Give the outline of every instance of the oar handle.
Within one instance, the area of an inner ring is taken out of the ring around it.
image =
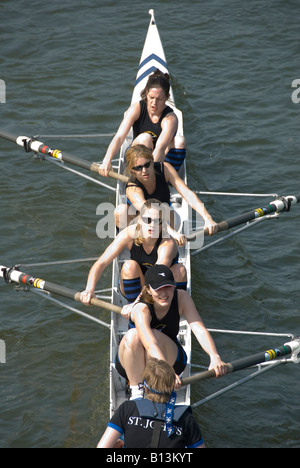
[[[120,307],[97,298],[92,298],[90,303],[92,304],[90,305],[97,307],[114,312],[120,314],[121,314],[122,308],[123,307]],[[81,293],[79,292],[77,292],[74,297],[77,302],[80,302],[80,297]]]
[[[92,163],[76,156],[59,150],[50,148],[42,142],[36,140],[36,139],[23,136],[16,136],[4,131],[0,131],[0,137],[9,141],[13,142],[26,149],[26,151],[31,151],[53,157],[57,159],[74,165],[88,170],[92,172],[99,173],[100,164],[94,162]],[[113,178],[122,182],[127,183],[129,178],[121,174],[119,174],[113,171],[109,171],[109,177]]]
[[[204,228],[204,229],[197,231],[193,232],[190,234],[186,236],[187,241],[191,241],[195,240],[198,236],[202,235],[207,236],[209,235],[209,230],[208,228]],[[225,221],[221,221],[223,222],[217,223],[217,228],[215,234],[224,231],[228,229],[228,223]]]
[[[188,377],[184,379],[182,379],[181,384],[182,386],[186,386],[191,384],[216,377],[216,374],[214,369],[206,371],[205,371]],[[228,363],[226,365],[227,369],[227,373],[229,373],[233,372],[232,364]]]
[[[14,268],[8,268],[4,266],[0,266],[0,277],[4,278],[8,282],[13,282],[27,285],[27,286],[42,290],[46,292],[56,294],[63,297],[80,302],[81,293],[74,290],[45,280],[40,278],[35,278]],[[104,301],[97,298],[91,298],[91,305],[120,314],[122,310],[122,308],[113,304]]]
[[[200,229],[202,230],[192,232],[192,233],[185,236],[188,242],[194,241],[197,237],[202,236],[208,236],[209,234],[209,229],[207,228],[203,228],[205,229]],[[217,229],[215,233],[216,234],[220,231],[225,229],[218,228],[220,227],[218,226],[223,224],[223,222],[222,222],[218,224],[217,225]]]
[[[126,183],[129,181],[129,177],[126,176],[113,171],[109,171],[108,174],[109,177],[120,181]],[[99,174],[100,163],[92,163],[90,167],[90,171],[94,172]]]
[[[109,174],[109,177],[113,178],[122,182],[127,183],[129,180],[130,179],[126,176],[122,174],[117,173],[113,171],[109,171],[108,176]]]

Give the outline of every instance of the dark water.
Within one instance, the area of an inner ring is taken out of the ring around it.
[[[299,62],[299,2],[295,0],[246,1],[196,0],[160,0],[147,5],[139,1],[92,0],[84,4],[76,0],[50,3],[1,0],[0,9],[0,78],[6,83],[6,103],[0,103],[1,128],[16,134],[43,135],[113,133],[129,103],[148,23],[148,9],[153,7],[174,82],[177,105],[183,110],[188,149],[189,186],[196,190],[291,194],[299,193],[300,104],[292,102],[292,81],[300,79]],[[15,293],[13,287],[1,284],[0,339],[6,340],[7,362],[0,365],[0,447],[95,447],[108,419],[109,332],[104,328],[52,304],[31,293]],[[220,246],[193,257],[193,296],[207,327],[282,333],[300,333],[299,228],[300,211],[298,206],[277,221],[269,221]],[[35,160],[15,145],[2,140],[0,144],[1,244],[1,264],[34,263],[95,256],[102,252],[106,243],[96,237],[96,207],[103,201],[115,202],[113,193],[63,171],[48,163]],[[299,365],[290,364],[278,368],[198,408],[195,413],[208,447],[300,447]],[[224,360],[230,360],[283,344],[284,338],[213,335]],[[29,273],[78,289],[83,288],[90,264],[31,268]],[[218,221],[264,204],[270,200],[218,197],[202,197],[213,217]],[[110,138],[48,140],[49,144],[91,160],[101,160]],[[225,382],[211,382],[193,387],[192,398],[196,401],[223,386]],[[194,343],[193,362],[207,365],[206,358]],[[100,286],[109,288],[111,272],[108,268]],[[109,321],[109,314],[90,310],[92,314]]]

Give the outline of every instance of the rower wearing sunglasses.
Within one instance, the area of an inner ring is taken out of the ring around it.
[[[154,162],[152,151],[144,145],[136,145],[129,148],[126,153],[126,163],[127,161],[126,173],[131,177],[126,187],[127,204],[119,205],[115,210],[117,226],[122,229],[130,224],[147,199],[154,198],[170,206],[170,190],[169,185],[173,186],[176,190],[187,202],[204,220],[206,229],[207,227],[210,235],[217,233],[217,226],[203,204],[196,195],[189,189],[185,183],[179,176],[177,172],[169,163],[161,162]],[[181,236],[174,231],[169,230],[169,233],[182,245],[183,241]],[[174,222],[171,215],[171,226],[174,227]]]
[[[142,207],[137,223],[129,226],[121,231],[99,259],[96,262],[90,270],[85,291],[82,292],[80,299],[86,305],[90,304],[91,298],[95,296],[95,292],[96,286],[102,275],[106,267],[112,264],[114,259],[122,253],[127,247],[130,252],[130,260],[127,260],[122,267],[120,281],[120,291],[129,303],[133,303],[138,297],[144,285],[144,277],[146,272],[157,263],[165,265],[171,269],[179,289],[186,289],[187,281],[187,276],[185,266],[178,263],[178,247],[174,239],[168,234],[166,221],[165,206],[155,199],[149,199]]]

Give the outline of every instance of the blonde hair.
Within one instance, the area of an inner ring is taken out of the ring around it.
[[[145,395],[148,399],[157,403],[165,403],[169,401],[171,394],[174,389],[176,375],[174,369],[165,361],[154,358],[150,358],[147,362],[143,375],[143,380],[148,385],[145,388]],[[153,390],[158,393],[151,392]],[[147,389],[148,386],[151,390]]]
[[[152,162],[154,162],[154,159],[152,154],[152,150],[144,145],[140,144],[132,146],[126,151],[126,166],[125,173],[128,175],[132,175],[131,171],[134,166],[136,166],[136,162],[138,158],[143,158]]]

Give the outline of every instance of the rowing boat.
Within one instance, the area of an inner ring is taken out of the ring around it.
[[[113,311],[111,318],[111,325],[70,305],[60,301],[55,296],[62,296],[69,300],[80,302],[80,292],[58,284],[51,283],[47,280],[32,277],[29,273],[23,273],[19,271],[20,264],[13,267],[0,266],[0,275],[7,283],[14,282],[18,291],[32,291],[45,300],[51,301],[57,307],[63,307],[68,310],[111,330],[110,381],[110,409],[111,415],[116,409],[127,397],[127,388],[126,383],[117,373],[114,364],[115,355],[122,337],[127,329],[127,321],[119,315],[121,308],[125,303],[124,299],[119,293],[119,275],[122,264],[126,258],[125,253],[114,262],[113,268],[111,305],[97,298],[92,299],[91,305]],[[275,336],[288,338],[289,342],[280,347],[275,347],[266,351],[227,364],[228,373],[257,365],[258,370],[193,404],[192,408],[196,408],[205,403],[280,365],[290,362],[300,364],[300,339],[290,334],[208,329],[213,333],[237,334],[243,337],[250,335],[265,337]],[[195,255],[226,240],[230,237],[255,226],[266,219],[276,219],[281,213],[289,212],[291,207],[300,202],[300,193],[294,196],[280,197],[275,194],[263,194],[277,199],[276,200],[253,210],[231,218],[218,224],[219,232],[229,230],[240,225],[245,224],[241,229],[237,229],[221,239],[211,242],[200,250],[193,251],[191,255]],[[1,130],[0,137],[13,142],[25,149],[27,153],[34,152],[36,157],[39,153],[43,159],[53,162],[62,169],[72,170],[67,166],[70,164],[91,172],[98,173],[100,164],[91,162],[60,150],[55,150],[33,137],[17,136]],[[154,13],[150,11],[151,17],[150,24],[132,97],[132,102],[136,102],[139,98],[140,91],[144,86],[148,76],[156,67],[167,73],[168,68],[155,22]],[[190,376],[190,364],[188,366],[182,380],[183,389],[178,393],[178,403],[190,404],[190,384],[215,376],[213,370]],[[125,167],[124,160],[125,151],[132,141],[132,136],[130,132],[120,154],[118,173],[110,173],[110,177],[118,179],[116,203],[123,203],[125,199],[124,175],[122,176]],[[188,208],[184,200],[173,191],[172,196],[173,207],[180,215],[181,223],[180,230],[188,219]],[[188,324],[183,319],[181,323],[179,338],[183,345],[188,356],[188,365],[191,357],[191,338]],[[190,251],[188,246],[180,250],[180,261],[186,265],[188,276],[188,290],[191,291]],[[176,108],[172,89],[168,105],[172,107],[178,116],[179,124],[179,134],[183,135],[182,113]],[[31,267],[93,261],[90,259],[76,259],[33,265],[26,265]],[[239,196],[248,194],[209,192],[210,195],[223,195]],[[102,182],[71,170],[75,173],[94,183],[103,184]],[[185,164],[179,175],[187,181]],[[190,240],[199,233],[195,232],[190,235]],[[262,194],[249,194],[253,196],[261,196]],[[201,367],[194,363],[192,367]],[[114,190],[115,188],[104,185]]]
[[[164,73],[169,73],[165,55],[157,27],[154,15],[154,11],[150,10],[150,22],[143,49],[138,70],[136,81],[133,92],[131,104],[140,101],[140,92],[145,88],[149,75],[158,68]],[[121,340],[128,328],[128,321],[119,314],[111,313],[111,320],[110,355],[110,414],[112,415],[124,400],[128,399],[128,389],[126,381],[119,375],[115,367],[115,359],[118,349]],[[129,252],[125,251],[113,262],[112,285],[112,303],[121,307],[125,305],[126,301],[120,293],[119,288],[119,284],[120,272],[123,264],[129,257]],[[179,223],[177,227],[178,232],[182,232],[188,221],[188,204],[174,189],[171,193],[171,198],[172,208],[177,212]],[[188,357],[188,363],[182,378],[188,377],[190,370],[191,348],[191,334],[190,329],[186,321],[182,318],[178,338],[185,350]],[[191,287],[190,248],[188,243],[186,246],[179,249],[179,262],[185,265],[187,271],[188,281],[187,287],[190,294]],[[130,145],[133,137],[131,129],[120,150],[118,173],[123,174],[125,169],[125,152]],[[170,92],[170,97],[166,104],[172,107],[178,118],[178,135],[183,135],[183,123],[182,114],[180,110],[176,108],[172,86]],[[126,203],[125,184],[120,180],[117,185],[116,200],[116,206]],[[190,387],[187,386],[178,392],[177,403],[190,405]],[[179,174],[187,183],[186,166],[184,163]]]

